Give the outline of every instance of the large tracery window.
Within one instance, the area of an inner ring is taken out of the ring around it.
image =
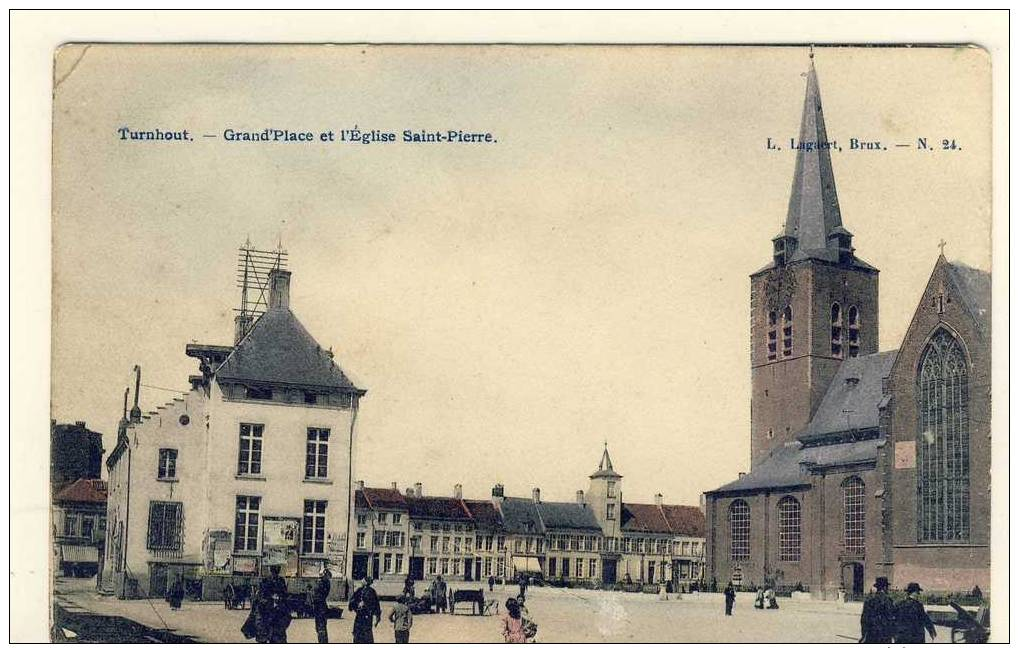
[[[797,499],[791,496],[785,496],[778,502],[779,524],[779,561],[799,562],[801,555],[801,540],[802,536],[801,523],[801,506]]]
[[[843,534],[843,539],[845,550],[848,555],[864,555],[865,549],[865,486],[863,480],[856,476],[852,476],[845,479],[842,483],[844,517]]]
[[[917,453],[917,530],[919,542],[968,542],[970,534],[970,478],[967,362],[965,353],[957,340],[946,329],[940,329],[932,338],[924,351],[918,370],[917,398],[918,402]]]
[[[729,508],[730,546],[730,559],[734,562],[741,562],[750,560],[750,507],[744,500],[734,500]]]

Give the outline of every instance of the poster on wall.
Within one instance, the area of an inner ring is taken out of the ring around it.
[[[341,576],[345,574],[346,542],[347,538],[346,534],[337,535],[329,534],[327,539],[328,561],[328,565],[330,570],[334,576]]]
[[[265,517],[263,521],[263,535],[262,539],[263,553],[263,571],[276,564],[281,567],[281,575],[285,577],[297,576],[299,563],[297,551],[297,545],[300,534],[300,520],[296,518],[274,517]]]
[[[232,559],[232,534],[230,530],[224,529],[209,529],[207,533],[204,544],[204,570],[207,575],[228,575],[233,572]]]
[[[252,556],[235,556],[233,559],[233,572],[240,575],[254,575],[257,571],[257,558]]]

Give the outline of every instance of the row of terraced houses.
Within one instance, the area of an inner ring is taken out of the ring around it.
[[[677,590],[688,589],[703,577],[704,517],[699,507],[664,504],[658,494],[653,505],[623,502],[622,476],[614,470],[606,447],[597,471],[590,476],[588,492],[578,490],[574,502],[543,501],[540,490],[534,487],[530,497],[507,497],[503,484],[495,484],[488,499],[464,498],[461,484],[454,485],[451,496],[426,496],[420,482],[402,491],[393,483],[387,488],[372,488],[358,482],[355,492],[355,521],[352,531],[352,576],[390,580],[443,578],[458,581],[516,580],[522,575],[552,583],[592,586],[621,584],[648,585],[670,584]]]

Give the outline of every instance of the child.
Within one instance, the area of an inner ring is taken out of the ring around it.
[[[409,643],[409,635],[413,622],[413,615],[408,606],[409,600],[408,594],[404,593],[400,595],[389,616],[389,620],[394,624],[394,631],[395,643]]]

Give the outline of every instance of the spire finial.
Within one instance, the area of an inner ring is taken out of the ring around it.
[[[944,249],[947,244],[945,240],[942,237],[939,242],[938,246],[940,250],[940,255],[944,257]]]
[[[814,58],[814,46],[815,45],[811,44],[809,50],[809,58],[812,62]]]

